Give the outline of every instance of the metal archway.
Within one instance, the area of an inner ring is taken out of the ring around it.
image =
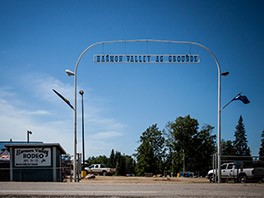
[[[218,73],[218,105],[217,110],[218,114],[217,125],[217,137],[218,135],[217,142],[217,155],[218,161],[217,165],[218,173],[218,183],[222,182],[221,181],[221,143],[220,145],[221,139],[221,68],[219,63],[214,53],[207,47],[199,43],[190,41],[182,41],[166,40],[144,39],[140,39],[138,40],[119,40],[107,41],[97,42],[89,46],[85,49],[82,52],[78,58],[75,64],[75,68],[74,71],[69,75],[74,75],[74,144],[74,153],[73,168],[73,172],[74,182],[76,182],[76,166],[77,144],[77,77],[78,67],[81,60],[84,55],[92,48],[96,46],[105,44],[122,43],[130,43],[141,42],[141,43],[145,42],[152,43],[150,42],[157,43],[164,43],[179,44],[183,44],[194,45],[200,47],[208,52],[213,58],[216,64]]]

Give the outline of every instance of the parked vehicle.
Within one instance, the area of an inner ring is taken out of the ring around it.
[[[95,174],[99,174],[104,176],[108,175],[112,175],[116,173],[116,169],[114,168],[109,168],[107,167],[103,164],[94,164],[90,165],[91,166],[85,168],[85,170],[89,173]]]
[[[240,166],[234,163],[225,163],[221,165],[221,180],[225,181],[232,180],[243,183],[249,180],[262,181],[264,177],[264,169],[263,167],[251,168],[243,168],[243,166],[241,164]],[[210,182],[213,182],[215,177],[217,176],[217,170],[213,169],[215,170],[210,170],[207,175],[207,179],[208,178]]]

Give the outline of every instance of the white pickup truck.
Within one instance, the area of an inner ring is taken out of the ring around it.
[[[108,168],[103,164],[94,164],[90,165],[91,166],[85,168],[85,170],[89,173],[95,174],[99,174],[104,176],[108,175],[112,175],[116,173],[116,169],[114,168]]]
[[[225,181],[232,180],[243,183],[247,181],[248,180],[254,180],[259,181],[263,180],[264,176],[264,168],[260,167],[261,168],[243,168],[242,166],[238,167],[235,163],[225,163],[221,165],[221,180]],[[210,170],[207,175],[207,179],[208,178],[210,182],[213,182],[215,177],[217,174],[217,170],[213,169],[215,170]]]

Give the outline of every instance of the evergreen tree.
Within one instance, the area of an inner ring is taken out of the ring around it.
[[[97,157],[92,156],[94,157],[89,157],[86,161],[88,165],[95,164],[103,164],[108,165],[109,160],[105,155],[101,156],[101,155]]]
[[[233,141],[229,140],[225,141],[226,140],[222,140],[221,143],[221,150],[222,156],[233,156],[235,155],[235,151],[233,145]]]
[[[162,133],[163,132],[158,129],[157,124],[155,124],[151,126],[145,131],[144,131],[140,137],[140,143],[141,143],[137,149],[135,155],[137,159],[136,171],[137,175],[144,175],[145,172],[150,172],[154,174],[162,173],[163,165],[163,160],[165,153],[164,146],[165,140],[162,134]]]
[[[227,162],[233,162],[239,160],[241,160],[236,156],[235,155],[235,150],[233,145],[233,141],[232,140],[228,140],[226,141],[222,139],[221,142],[221,152],[222,156],[221,157],[222,163]]]
[[[235,139],[233,143],[235,154],[237,156],[251,156],[250,151],[250,149],[247,144],[247,141],[245,127],[244,125],[242,116],[239,117],[238,123],[236,127],[235,134]]]
[[[135,167],[136,163],[134,159],[130,156],[128,155],[123,156],[125,157],[125,171],[126,169],[125,173],[127,174],[134,175],[135,171]]]
[[[261,161],[264,161],[264,131],[263,129],[261,136],[262,140],[261,138],[261,145],[259,151],[259,156]]]
[[[154,166],[153,168],[154,160],[154,155],[153,150],[150,144],[144,141],[138,148],[136,151],[137,151],[136,156],[137,159],[136,172],[137,175],[142,176],[147,172],[152,172],[153,174]]]
[[[112,149],[111,152],[109,159],[109,163],[108,166],[111,167],[116,167],[116,161],[114,149]]]
[[[123,175],[124,169],[124,164],[123,159],[121,153],[117,151],[115,155],[116,163],[116,167],[115,165],[116,171],[116,175]]]
[[[136,163],[132,156],[127,155],[123,154],[122,156],[121,152],[117,151],[115,152],[113,148],[111,151],[110,157],[108,159],[106,156],[90,157],[85,161],[90,165],[93,164],[104,164],[109,167],[112,168],[116,168],[116,175],[125,175],[129,173],[130,174],[134,174],[135,172],[135,165]]]

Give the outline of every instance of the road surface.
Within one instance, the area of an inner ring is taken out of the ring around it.
[[[0,197],[50,197],[54,198],[59,197],[131,197],[222,197],[255,197],[264,198],[264,184],[236,184],[225,183],[221,184],[201,183],[179,183],[175,182],[137,183],[103,183],[95,182],[97,183],[90,182],[70,183],[34,182],[0,182]]]

